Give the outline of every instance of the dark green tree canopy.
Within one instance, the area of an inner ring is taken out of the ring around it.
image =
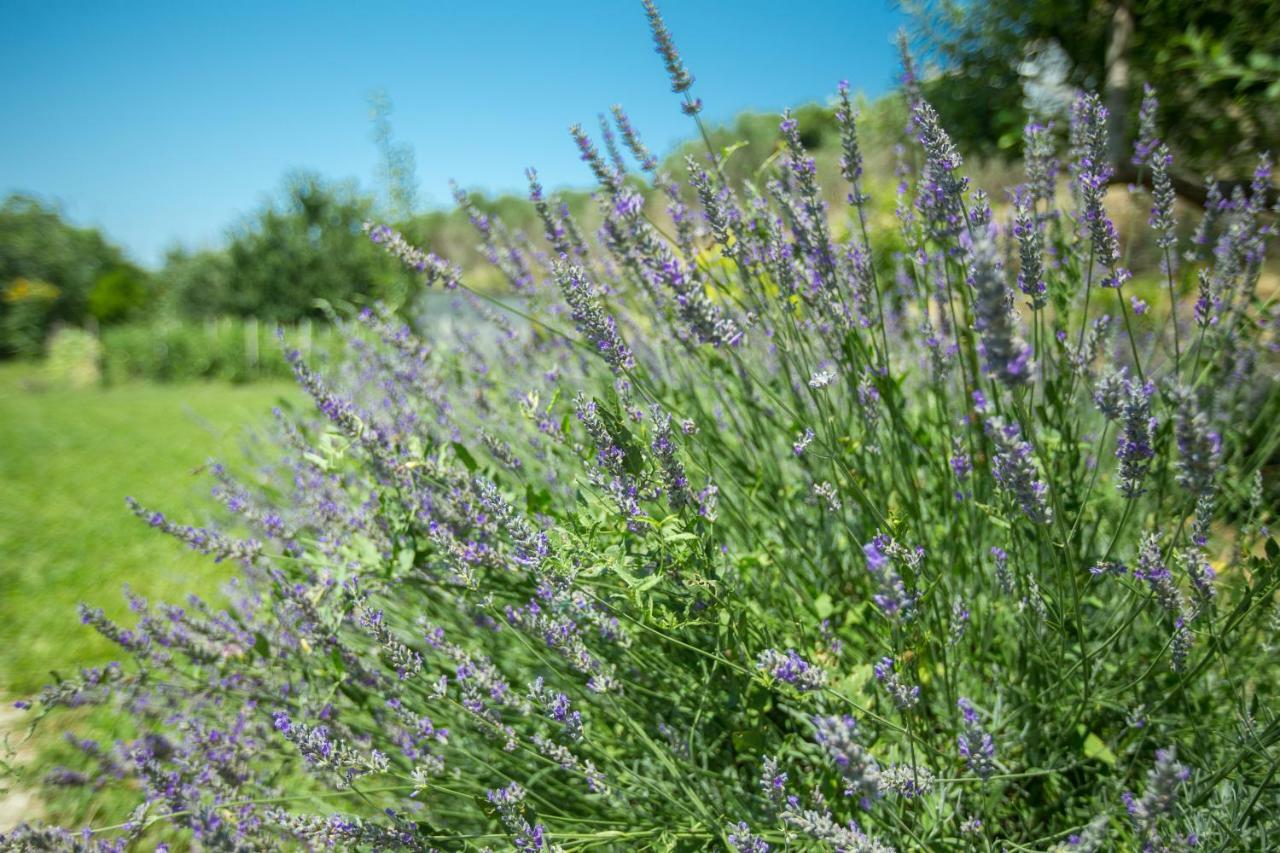
[[[348,184],[329,184],[314,174],[300,173],[287,178],[281,198],[269,204],[232,232],[227,254],[229,276],[220,311],[240,315],[254,315],[267,320],[291,321],[319,312],[318,300],[333,304],[365,303],[371,298],[394,298],[407,282],[405,274],[368,240],[361,228],[372,217],[371,202]],[[183,297],[190,303],[199,297]]]
[[[1160,127],[1166,128],[1181,171],[1195,176],[1240,177],[1252,169],[1254,154],[1275,145],[1280,133],[1280,3],[1273,0],[992,0],[980,3],[958,0],[909,0],[903,5],[913,18],[914,46],[925,65],[938,71],[926,84],[926,92],[953,134],[964,143],[1015,150],[1028,114],[1027,83],[1035,55],[1048,50],[1062,59],[1064,86],[1104,92],[1120,142],[1112,151],[1118,165],[1127,161],[1144,83],[1156,86],[1161,103]]]
[[[111,272],[132,282],[128,287],[136,298],[138,288],[145,288],[145,274],[127,262],[121,249],[109,243],[96,229],[74,227],[65,221],[59,209],[30,196],[12,195],[0,205],[0,355],[32,355],[38,352],[47,331],[57,322],[80,324],[89,316],[91,295],[97,282]]]

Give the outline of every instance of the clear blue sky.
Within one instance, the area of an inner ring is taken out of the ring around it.
[[[588,184],[565,128],[574,121],[589,123],[612,103],[623,103],[651,147],[663,152],[692,129],[669,90],[637,0],[488,0],[484,2],[310,2],[144,0],[0,0],[0,193],[24,191],[61,204],[74,223],[100,227],[143,264],[156,265],[169,245],[217,246],[227,227],[259,206],[290,169],[303,168],[376,188],[377,153],[371,139],[367,97],[374,89],[387,91],[395,105],[392,121],[396,138],[415,147],[421,198],[433,206],[448,202],[447,180],[486,190],[520,190],[525,166],[536,165],[548,186]],[[892,36],[901,21],[887,0],[666,0],[662,7],[713,122],[747,109],[770,110],[830,96],[840,78],[872,96],[890,87],[895,67]]]

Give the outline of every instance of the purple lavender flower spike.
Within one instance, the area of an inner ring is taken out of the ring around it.
[[[809,692],[821,689],[825,686],[827,678],[826,672],[805,660],[793,649],[788,649],[784,652],[768,648],[757,657],[756,668],[765,671],[774,680],[787,683],[802,692]]]
[[[1004,279],[993,229],[980,229],[969,245],[969,284],[974,292],[975,327],[979,333],[979,352],[983,357],[986,372],[1012,388],[1025,384],[1032,374],[1031,350],[1017,334],[1012,309],[1012,300]]]

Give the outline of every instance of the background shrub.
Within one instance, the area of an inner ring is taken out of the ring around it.
[[[199,321],[165,320],[113,326],[102,332],[103,378],[112,383],[141,379],[168,382],[203,379],[218,379],[237,383],[269,378],[290,377],[292,372],[284,357],[274,325],[231,317]],[[305,324],[289,327],[289,334],[311,355],[319,355],[332,348],[336,335],[323,324]]]
[[[45,370],[45,376],[52,384],[73,388],[86,388],[95,386],[101,379],[101,345],[94,335],[86,331],[70,327],[63,327],[53,334],[49,341]]]

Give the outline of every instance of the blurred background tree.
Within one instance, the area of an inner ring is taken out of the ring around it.
[[[107,271],[96,279],[88,294],[87,303],[87,313],[101,323],[114,323],[137,317],[146,309],[150,301],[150,291],[148,277],[143,271],[131,265],[121,265]]]
[[[162,269],[158,276],[162,283],[158,313],[190,320],[219,316],[226,306],[233,304],[232,266],[226,250],[190,250],[183,247],[176,247],[167,251]]]
[[[329,183],[316,174],[302,172],[287,176],[280,199],[269,203],[232,233],[228,253],[231,286],[226,290],[226,303],[217,307],[224,313],[256,317],[269,321],[294,321],[309,315],[320,315],[319,300],[332,304],[363,304],[375,298],[397,302],[408,282],[406,276],[390,258],[363,235],[362,225],[372,217],[372,202],[349,183]]]
[[[29,196],[13,195],[0,204],[0,356],[37,356],[48,331],[57,323],[81,324],[89,314],[90,296],[98,282],[109,273],[118,273],[115,284],[107,283],[100,299],[107,298],[107,291],[118,290],[119,281],[126,278],[145,288],[145,273],[127,263],[121,249],[107,242],[97,230],[73,227],[64,221],[60,211]]]
[[[1143,84],[1156,86],[1160,100],[1159,126],[1165,128],[1180,171],[1199,177],[1239,178],[1251,172],[1256,153],[1275,145],[1280,134],[1280,3],[1274,0],[1090,0],[905,0],[903,7],[912,20],[913,48],[934,72],[925,83],[926,95],[943,116],[944,123],[965,148],[993,147],[1010,155],[1018,152],[1022,127],[1032,112],[1051,113],[1044,118],[1063,118],[1061,100],[1053,93],[1078,89],[1103,92],[1113,120],[1112,158],[1121,180],[1133,179],[1128,164]]]

